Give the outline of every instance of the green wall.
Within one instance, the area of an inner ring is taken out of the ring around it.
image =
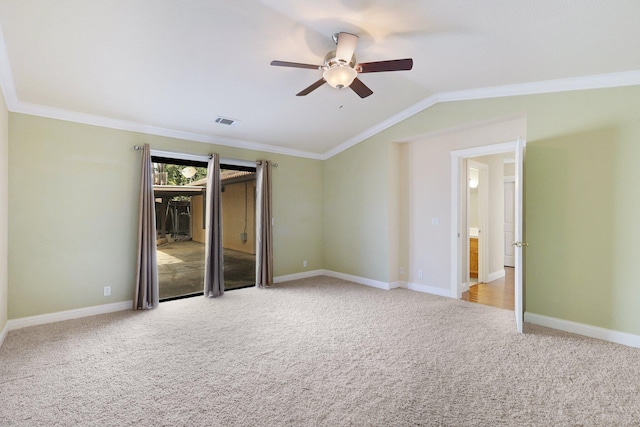
[[[322,268],[322,165],[320,161],[252,151],[149,135],[11,113],[9,117],[9,285],[8,294],[10,319],[122,301],[132,300],[134,291],[138,193],[140,178],[140,152],[133,149],[134,145],[148,143],[155,149],[206,155],[214,151],[225,157],[251,161],[262,158],[270,159],[279,164],[273,171],[274,258],[274,276],[303,272],[302,260],[307,258],[310,270]],[[103,296],[103,286],[111,286],[112,294],[108,298]]]
[[[389,143],[375,141],[370,141],[355,146],[325,161],[324,168],[324,268],[328,270],[385,282],[389,282],[389,162]]]
[[[525,225],[526,239],[530,246],[526,250],[526,311],[561,319],[634,334],[640,334],[640,289],[634,279],[640,275],[640,264],[637,260],[640,232],[640,203],[635,196],[640,158],[640,86],[544,95],[528,97],[531,107],[528,116],[529,141],[527,146],[525,176],[526,214]]]
[[[640,245],[640,203],[637,199],[638,165],[640,161],[640,124],[591,130],[538,141],[527,148],[527,240],[531,247],[527,251],[527,311],[548,316],[640,335],[640,288],[635,280],[640,274],[640,263],[636,260]]]

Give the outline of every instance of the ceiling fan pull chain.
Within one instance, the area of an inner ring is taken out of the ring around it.
[[[340,104],[338,108],[338,109],[342,109],[343,107],[343,88],[340,88],[339,91],[340,100]]]

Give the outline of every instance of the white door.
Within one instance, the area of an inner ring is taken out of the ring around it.
[[[504,266],[509,267],[515,267],[515,250],[512,244],[515,240],[515,181],[508,181],[504,183],[504,262]]]
[[[517,144],[515,156],[515,237],[513,245],[515,252],[515,272],[514,307],[517,331],[523,333],[523,279],[522,275],[523,267],[523,250],[527,245],[523,240],[523,169],[525,149],[525,142],[519,139]]]

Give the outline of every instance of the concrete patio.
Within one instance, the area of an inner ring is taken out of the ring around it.
[[[204,270],[204,244],[188,240],[188,241],[166,243],[157,248],[157,255],[159,279],[160,299],[168,298],[203,292]],[[224,259],[224,271],[225,291],[244,287],[255,284],[255,255],[224,249],[223,253]]]

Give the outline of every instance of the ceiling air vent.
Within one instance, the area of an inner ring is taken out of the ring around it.
[[[238,121],[233,119],[222,117],[217,117],[215,120],[216,123],[229,126],[233,125]]]

